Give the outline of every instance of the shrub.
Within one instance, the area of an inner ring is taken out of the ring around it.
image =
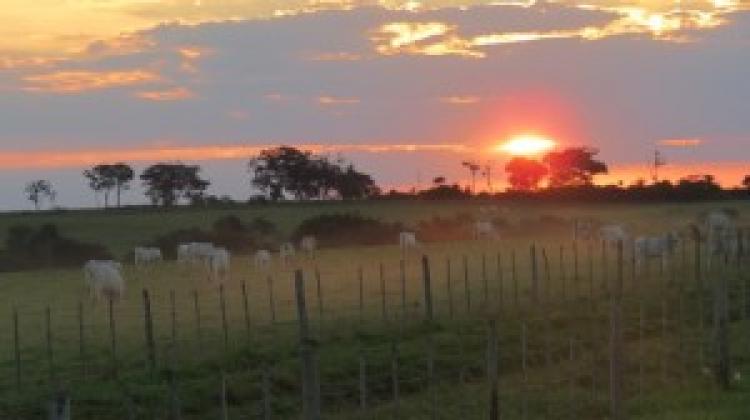
[[[426,242],[450,241],[455,240],[468,240],[472,238],[472,227],[475,220],[471,215],[464,213],[460,213],[452,217],[445,217],[435,216],[431,219],[419,222],[417,232],[419,239]]]
[[[314,235],[322,246],[329,247],[359,245],[371,245],[396,244],[399,232],[404,228],[398,223],[387,223],[376,219],[365,217],[356,213],[347,214],[332,214],[315,216],[302,222],[291,236],[296,241],[307,235]]]
[[[54,224],[44,224],[37,229],[24,225],[16,225],[9,228],[4,251],[0,253],[0,271],[7,271],[24,270],[40,268],[52,268],[81,266],[90,259],[112,259],[111,255],[103,245],[82,242],[62,236]]]

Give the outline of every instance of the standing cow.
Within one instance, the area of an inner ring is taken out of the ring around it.
[[[282,244],[279,249],[279,257],[282,265],[287,265],[291,264],[296,252],[294,244],[288,242]]]
[[[303,237],[300,241],[300,248],[309,258],[314,259],[318,244],[316,238],[313,236],[309,235]]]
[[[117,301],[123,296],[125,288],[125,283],[121,272],[122,266],[119,262],[108,260],[90,260],[84,264],[83,270],[86,285],[92,297],[95,301],[100,298],[113,301]]]
[[[144,266],[151,265],[159,263],[163,261],[163,256],[161,251],[159,248],[139,247],[134,248],[134,264],[137,266]]]
[[[231,264],[231,254],[226,248],[214,248],[213,252],[210,255],[207,260],[207,263],[209,271],[209,280],[222,283],[229,279]]]
[[[257,250],[253,258],[255,270],[266,270],[270,268],[271,263],[272,259],[272,255],[270,251],[266,250]]]
[[[641,236],[635,239],[634,244],[634,248],[636,267],[637,272],[641,273],[645,264],[651,259],[658,258],[660,259],[662,273],[667,267],[671,261],[670,261],[679,242],[679,235],[675,233],[671,232],[666,234],[657,236]]]

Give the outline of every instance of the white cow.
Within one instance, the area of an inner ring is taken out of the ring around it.
[[[209,279],[212,281],[217,281],[221,283],[229,279],[231,264],[231,254],[226,248],[214,248],[207,260],[207,264],[209,269]]]
[[[726,255],[731,256],[736,255],[739,246],[737,229],[733,220],[726,212],[720,211],[712,211],[706,216],[705,221],[707,251],[709,258],[709,263],[715,257]]]
[[[479,239],[498,239],[498,233],[493,223],[489,221],[477,221],[474,226],[474,238],[478,240]]]
[[[284,265],[290,264],[296,253],[295,246],[291,243],[287,242],[282,244],[279,249],[279,255],[281,263]]]
[[[679,235],[675,233],[671,232],[666,234],[657,236],[641,236],[635,239],[634,246],[636,269],[638,272],[642,272],[644,266],[647,261],[653,258],[659,258],[661,262],[661,267],[662,271],[667,267],[679,241]]]
[[[191,242],[178,245],[177,254],[178,263],[196,263],[201,262],[206,263],[216,248],[213,243],[201,242]]]
[[[269,268],[271,264],[272,258],[271,252],[267,250],[258,250],[254,256],[254,265],[257,270],[265,270]]]
[[[85,281],[91,295],[95,300],[101,297],[106,299],[115,301],[120,299],[124,293],[125,287],[125,283],[121,272],[122,266],[119,262],[108,260],[89,260],[83,267]]]
[[[158,248],[136,247],[134,251],[134,262],[136,266],[144,266],[158,263],[163,261],[163,256],[161,250]]]
[[[315,258],[315,253],[317,249],[317,239],[313,236],[309,235],[303,237],[300,241],[300,249],[306,253],[310,258]]]
[[[629,236],[626,229],[621,225],[612,224],[610,225],[606,225],[601,227],[599,231],[599,236],[602,241],[609,245],[613,245],[621,242],[624,243],[628,240]]]
[[[415,232],[404,231],[399,234],[399,245],[402,253],[406,253],[409,249],[418,247],[418,243]]]

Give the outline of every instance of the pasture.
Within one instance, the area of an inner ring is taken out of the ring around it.
[[[573,242],[572,220],[579,217],[626,224],[635,233],[656,233],[687,225],[701,212],[723,206],[738,210],[741,224],[750,222],[750,204],[726,203],[638,205],[572,205],[508,204],[510,218],[533,233],[520,229],[498,240],[423,244],[405,257],[395,245],[321,250],[314,260],[300,256],[292,266],[274,263],[269,271],[254,270],[249,255],[233,255],[231,279],[220,287],[207,281],[203,268],[179,266],[171,261],[150,269],[126,266],[127,291],[120,303],[92,302],[85,290],[81,270],[50,270],[3,274],[0,283],[0,413],[3,418],[46,418],[46,404],[55,390],[64,389],[72,399],[75,419],[172,418],[177,411],[183,418],[298,418],[302,407],[297,312],[293,278],[296,270],[303,272],[307,307],[318,364],[324,418],[487,418],[490,396],[488,366],[493,319],[497,330],[500,410],[504,418],[607,418],[611,396],[610,368],[612,307],[621,273],[623,282],[621,300],[622,402],[629,418],[739,418],[748,402],[748,289],[747,256],[729,264],[714,264],[710,272],[689,240],[680,245],[667,270],[652,264],[645,273],[635,274],[629,249],[625,249],[619,266],[617,249],[592,242]],[[225,209],[184,209],[168,211],[69,212],[58,214],[14,214],[0,216],[0,233],[15,223],[38,224],[54,221],[67,236],[102,243],[120,257],[159,234],[183,227],[204,227],[229,213],[248,220],[262,215],[288,235],[302,219],[318,214],[357,211],[365,215],[411,225],[434,216],[476,212],[480,203],[372,202],[264,205]],[[727,281],[733,390],[722,394],[714,384],[710,372],[716,353],[711,345],[717,281]],[[426,305],[422,255],[428,257],[434,320],[425,322]],[[536,221],[552,217],[569,223],[548,231],[532,229]],[[153,330],[153,347],[149,346],[144,290],[148,292]]]

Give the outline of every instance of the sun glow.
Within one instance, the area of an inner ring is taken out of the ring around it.
[[[556,142],[546,137],[535,135],[518,135],[495,147],[495,151],[506,153],[515,156],[535,156],[550,150],[556,146]]]

